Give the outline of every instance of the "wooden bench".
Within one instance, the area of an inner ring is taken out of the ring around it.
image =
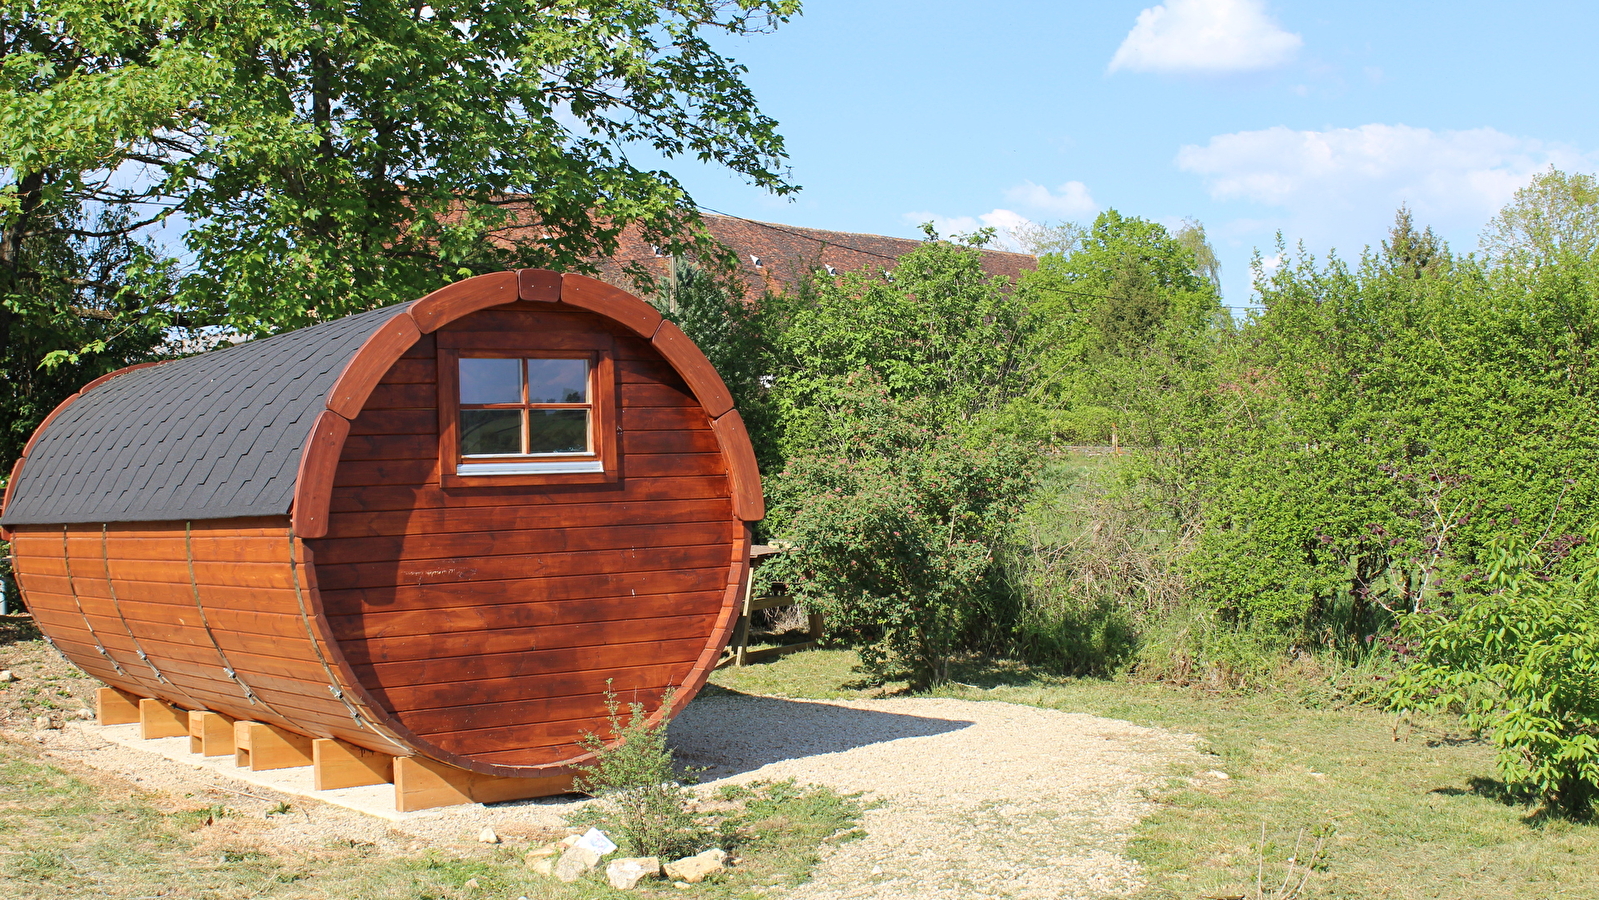
[[[755,613],[767,610],[802,605],[797,599],[786,594],[754,597],[754,582],[753,571],[766,559],[784,552],[784,548],[767,545],[752,545],[750,552],[752,574],[745,589],[740,614],[719,665],[731,664],[738,667],[814,648],[818,645],[825,623],[822,615],[813,611],[809,613],[808,630],[810,640],[800,643],[750,650],[749,645],[752,630],[752,617]]]

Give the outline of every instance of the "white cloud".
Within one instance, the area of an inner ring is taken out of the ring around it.
[[[1217,73],[1258,70],[1276,67],[1292,60],[1303,43],[1299,35],[1282,30],[1266,13],[1262,0],[1172,0],[1144,10],[1108,65],[1109,72],[1121,70],[1170,73],[1181,72]]]
[[[1085,184],[1079,181],[1071,181],[1061,185],[1053,192],[1047,188],[1029,181],[1006,191],[1006,198],[1028,209],[1037,211],[1048,217],[1074,219],[1091,215],[1097,212],[1099,208]]]
[[[1238,199],[1284,208],[1301,217],[1324,216],[1339,210],[1377,210],[1388,216],[1401,204],[1408,204],[1420,214],[1441,224],[1482,224],[1538,171],[1552,163],[1563,168],[1587,168],[1591,162],[1572,149],[1485,128],[1457,131],[1438,131],[1401,125],[1372,124],[1321,131],[1297,131],[1282,127],[1218,135],[1207,144],[1182,146],[1176,161],[1180,169],[1204,176],[1210,196],[1221,200]]]

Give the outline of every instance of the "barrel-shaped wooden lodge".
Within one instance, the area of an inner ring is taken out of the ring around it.
[[[658,709],[664,691],[673,689],[679,709],[702,686],[728,639],[749,572],[749,524],[764,514],[760,483],[747,433],[720,378],[691,340],[647,303],[611,285],[579,275],[526,270],[472,277],[417,300],[188,358],[126,369],[90,383],[46,418],[11,474],[0,524],[13,546],[16,578],[41,629],[60,651],[145,713],[205,716],[210,724],[260,726],[263,741],[314,742],[330,754],[386,761],[398,784],[408,772],[479,800],[557,792],[584,757],[583,735],[605,732],[606,693]]]

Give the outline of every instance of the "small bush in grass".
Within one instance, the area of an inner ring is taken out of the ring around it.
[[[1509,786],[1535,790],[1553,809],[1582,818],[1592,814],[1599,787],[1599,530],[1553,542],[1558,551],[1538,553],[1520,535],[1491,540],[1478,589],[1466,592],[1444,610],[1415,613],[1405,620],[1403,638],[1413,643],[1416,654],[1411,668],[1396,680],[1389,701],[1399,710],[1443,708],[1460,712],[1469,727],[1488,733],[1498,748],[1500,769]]]
[[[573,826],[594,826],[607,833],[627,854],[675,858],[701,850],[708,833],[692,813],[692,795],[683,785],[683,774],[677,767],[665,738],[674,696],[669,690],[662,699],[662,716],[653,724],[642,703],[629,703],[624,717],[622,704],[611,693],[607,694],[608,725],[617,742],[612,744],[593,732],[583,737],[582,745],[595,754],[594,762],[580,769],[574,788],[599,800],[572,817]]]

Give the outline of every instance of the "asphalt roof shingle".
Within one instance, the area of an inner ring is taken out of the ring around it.
[[[293,500],[300,453],[338,375],[367,338],[409,303],[361,314],[120,375],[105,382],[69,405],[41,434],[26,459],[0,523],[6,526],[208,519],[288,513]]]

